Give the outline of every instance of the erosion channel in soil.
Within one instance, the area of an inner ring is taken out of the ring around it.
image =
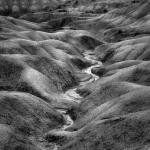
[[[92,57],[87,53],[84,54],[84,55],[86,59],[87,59],[93,62],[93,65],[87,68],[82,70],[83,73],[86,73],[91,75],[91,78],[88,80],[80,83],[78,86],[71,89],[67,90],[65,94],[71,98],[69,99],[72,99],[78,102],[79,104],[81,101],[81,100],[83,97],[79,95],[76,91],[78,87],[85,85],[92,82],[96,81],[99,77],[91,72],[92,68],[101,66],[102,63],[99,61],[92,59]],[[73,120],[67,111],[68,110],[62,109],[57,109],[57,111],[58,111],[62,114],[65,119],[65,123],[62,127],[58,129],[55,129],[51,132],[55,132],[55,130],[58,134],[59,132],[64,133],[62,132],[66,130],[66,129],[74,124],[74,121]],[[54,142],[50,143],[52,142],[46,143],[47,144],[47,148],[49,148],[50,145],[53,145],[54,146],[53,150],[58,150],[59,148],[63,143],[61,141],[59,144],[59,140],[55,139],[57,137],[52,137],[52,141],[57,141],[56,143]],[[43,142],[45,143],[44,139]]]

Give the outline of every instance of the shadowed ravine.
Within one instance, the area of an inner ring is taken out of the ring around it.
[[[99,77],[96,75],[92,73],[91,74],[91,69],[95,67],[100,67],[102,63],[99,61],[93,60],[95,59],[90,58],[90,55],[86,54],[85,57],[87,59],[93,62],[95,64],[83,70],[83,73],[88,73],[86,74],[92,75],[90,79],[90,80],[83,82],[81,82],[78,86],[67,91],[66,92],[65,94],[69,97],[70,97],[70,101],[72,99],[78,102],[78,103],[82,102],[79,100],[83,98],[83,97],[79,95],[76,91],[76,89],[82,85],[85,85],[86,87],[86,84],[90,83],[97,80]],[[70,116],[67,112],[67,110],[63,109],[57,109],[57,111],[61,113],[65,119],[65,123],[64,126],[63,126],[59,129],[53,129],[56,130],[58,132],[60,131],[64,131],[68,128],[72,126],[74,123],[73,119]],[[54,146],[53,150],[58,150],[60,146],[58,143],[54,143],[53,142]],[[61,144],[63,144],[62,142]]]

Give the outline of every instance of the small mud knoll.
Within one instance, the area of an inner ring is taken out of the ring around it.
[[[148,0],[80,0],[69,0],[65,1],[57,0],[53,1],[47,0],[0,0],[0,150],[7,150],[102,150],[148,150],[150,146],[150,87],[150,31],[149,27],[150,17],[150,1]]]

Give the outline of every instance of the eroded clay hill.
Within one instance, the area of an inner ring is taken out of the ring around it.
[[[150,146],[150,44],[150,0],[93,0],[85,1],[73,0],[68,1],[32,0],[0,0],[0,150],[54,150],[59,149],[54,145],[58,144],[60,150],[148,150]],[[65,130],[61,130],[67,124],[65,116],[61,111],[67,111],[74,121],[74,124]],[[103,64],[91,69],[91,75],[83,71],[99,61]],[[72,88],[76,89],[76,94],[80,94],[80,100],[68,94]],[[99,77],[96,81],[92,80],[92,73]]]
[[[0,150],[32,150],[55,149],[55,140],[48,144],[44,138],[45,134],[53,129],[61,129],[66,123],[64,116],[57,110],[61,109],[66,110],[70,110],[78,105],[76,99],[66,94],[66,91],[76,86],[81,82],[87,81],[91,79],[91,75],[82,72],[82,70],[93,65],[93,62],[85,58],[83,54],[86,50],[94,49],[99,45],[104,43],[89,32],[84,30],[70,30],[70,29],[55,31],[58,29],[79,18],[78,17],[70,18],[68,16],[68,22],[62,25],[61,20],[63,21],[64,15],[60,16],[60,24],[56,16],[49,18],[52,12],[45,12],[49,16],[44,20],[43,14],[41,20],[36,22],[23,20],[24,16],[20,17],[23,19],[18,19],[8,16],[0,16],[0,102],[0,137]],[[9,4],[9,9],[20,11],[23,6],[24,1],[0,1],[5,5],[0,5],[2,10]],[[29,11],[33,6],[35,9],[34,1],[27,12],[29,13],[32,11]],[[17,5],[12,6],[12,2]],[[29,18],[27,13],[27,20],[31,19]],[[41,9],[36,10],[41,12]]]

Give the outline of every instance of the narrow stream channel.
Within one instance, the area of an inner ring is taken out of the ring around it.
[[[82,82],[78,85],[79,86],[72,89],[68,89],[70,90],[66,91],[65,95],[70,99],[75,101],[79,103],[80,103],[82,98],[77,92],[76,94],[76,89],[80,86],[85,85],[92,82],[96,81],[99,77],[92,73],[91,70],[92,68],[101,66],[102,64],[102,63],[91,58],[89,54],[87,53],[84,54],[84,55],[86,59],[90,60],[90,62],[91,60],[93,65],[90,67],[83,70],[81,71],[84,73],[90,74],[92,76],[90,80],[83,82]],[[67,112],[67,110],[59,109],[56,110],[59,111],[63,116],[65,120],[65,125],[63,125],[60,129],[56,129],[58,132],[65,131],[65,129],[66,129],[74,124],[74,122],[70,116]],[[45,142],[45,140],[44,139],[40,139],[38,140],[42,143],[40,145],[43,147],[44,146],[43,150],[47,150],[51,149],[54,150],[58,150],[61,145],[58,144],[54,142],[50,143]]]
[[[91,72],[92,68],[101,66],[102,64],[102,63],[91,58],[90,55],[86,54],[85,53],[85,58],[93,62],[94,65],[93,65],[90,67],[83,70],[82,69],[83,73],[85,73],[89,74],[93,77],[91,79],[85,82],[81,82],[79,85],[79,86],[88,84],[89,83],[97,80],[99,77]],[[59,110],[61,109],[57,110],[58,111],[64,116],[66,123],[64,126],[62,126],[60,130],[63,131],[74,124],[74,122],[67,112],[66,110]],[[80,103],[80,99],[83,98],[77,93],[76,92],[77,87],[72,89],[71,89],[66,92],[65,94],[71,98],[75,100],[79,103]],[[58,149],[60,146],[56,144],[53,150],[58,150]]]

